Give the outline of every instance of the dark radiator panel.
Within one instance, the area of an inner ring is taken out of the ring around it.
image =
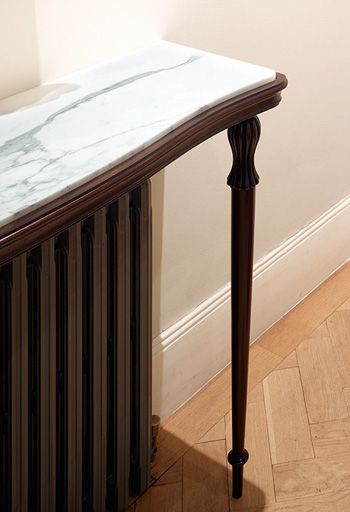
[[[51,472],[51,466],[56,464],[56,407],[57,391],[56,358],[57,350],[56,319],[57,315],[56,306],[56,280],[55,249],[55,240],[53,239],[42,244],[41,249],[41,340],[40,367],[40,402],[41,422],[40,426],[41,448],[41,460],[40,475],[41,487],[40,494],[41,510],[55,510],[55,494],[55,472]],[[51,408],[55,408],[54,414],[51,418]]]
[[[124,197],[0,268],[0,510],[6,512],[58,511],[85,512],[124,511],[129,503],[129,495],[145,490],[150,480],[151,407],[150,266],[150,210],[149,183],[145,184]]]
[[[9,511],[11,504],[11,490],[9,483],[11,480],[11,340],[12,336],[11,321],[12,312],[11,297],[12,275],[12,265],[10,264],[0,268],[0,491],[0,510]]]
[[[118,498],[117,465],[117,358],[117,283],[118,285],[117,274],[117,234],[118,211],[116,203],[108,209],[107,216],[107,325],[107,462],[107,491],[106,504],[107,510],[111,510],[115,509]]]

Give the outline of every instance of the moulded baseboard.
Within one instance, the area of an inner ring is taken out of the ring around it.
[[[350,195],[329,209],[319,217],[259,260],[254,266],[251,341],[255,340],[348,260],[350,256]],[[204,386],[230,362],[230,282],[223,287],[184,317],[164,331],[153,342],[153,411],[163,418],[167,417],[182,405]]]

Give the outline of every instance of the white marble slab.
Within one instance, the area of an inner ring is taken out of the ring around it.
[[[212,106],[241,93],[274,80],[276,74],[272,70],[167,42],[161,42],[145,49],[109,63],[75,73],[20,94],[0,101],[0,226],[5,224],[47,202],[110,168],[161,137],[178,125]]]

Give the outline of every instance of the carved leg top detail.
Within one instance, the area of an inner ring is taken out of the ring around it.
[[[243,189],[248,189],[256,186],[259,182],[259,177],[255,168],[254,161],[254,156],[256,148],[260,135],[260,122],[257,117],[253,117],[228,129],[228,137],[233,155],[233,166],[227,180],[228,185],[232,188]]]

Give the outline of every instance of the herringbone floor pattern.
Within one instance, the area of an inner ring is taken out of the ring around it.
[[[350,267],[347,265],[267,333],[251,350],[246,443],[251,458],[245,467],[245,482],[244,497],[236,502],[229,497],[231,473],[226,463],[226,456],[231,444],[229,397],[229,371],[225,371],[203,391],[166,423],[160,437],[158,459],[153,470],[154,484],[131,508],[137,512],[230,512],[237,511],[262,512],[345,512],[350,509],[350,281]]]

